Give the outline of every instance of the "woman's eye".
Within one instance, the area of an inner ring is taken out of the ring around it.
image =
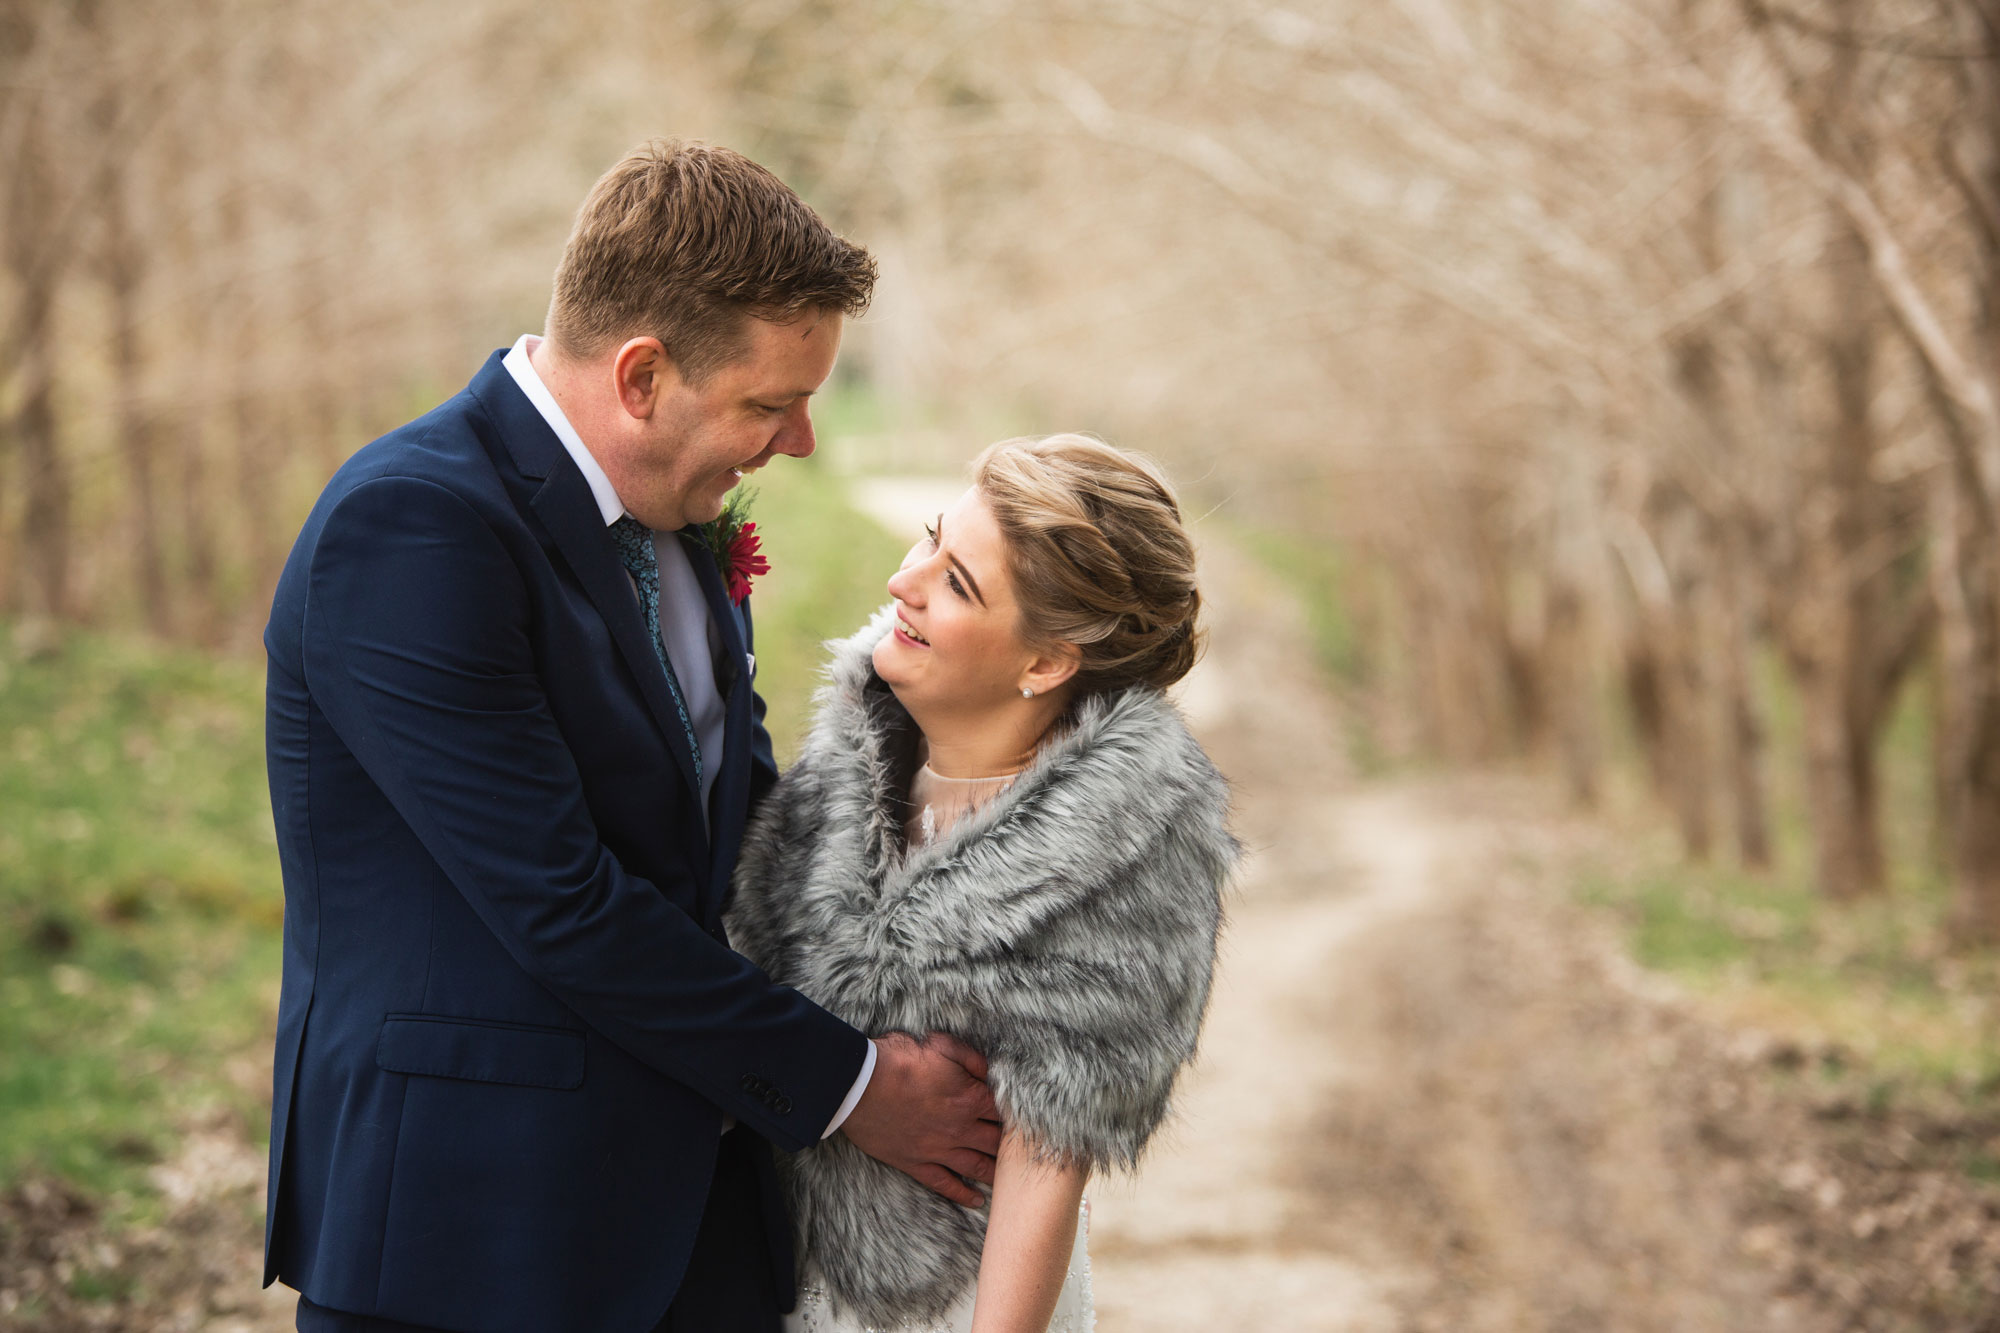
[[[967,593],[961,585],[958,577],[955,571],[948,571],[946,581],[950,590],[962,600],[969,600]]]
[[[933,550],[938,546],[937,530],[931,525],[927,523],[923,525],[926,541]]]

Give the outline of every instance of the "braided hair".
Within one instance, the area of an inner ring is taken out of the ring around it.
[[[1076,686],[1084,694],[1135,686],[1163,688],[1182,678],[1196,661],[1200,644],[1196,621],[1200,607],[1194,551],[1171,487],[1152,461],[1080,434],[1006,440],[986,448],[972,464],[973,481],[1002,531],[1022,619],[1022,637],[1040,649],[1071,643],[1082,653]]]

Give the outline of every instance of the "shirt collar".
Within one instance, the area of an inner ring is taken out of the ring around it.
[[[533,367],[528,355],[543,340],[534,334],[522,334],[503,359],[503,364],[524,394],[548,424],[582,473],[597,503],[606,526],[612,525],[627,512],[606,474],[585,445]]]

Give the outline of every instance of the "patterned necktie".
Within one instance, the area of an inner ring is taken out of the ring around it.
[[[697,786],[702,781],[702,763],[700,751],[676,674],[664,647],[659,616],[660,579],[652,532],[629,514],[612,523],[610,530],[625,567],[635,580],[643,609],[647,629],[655,654],[661,665],[692,756]]]

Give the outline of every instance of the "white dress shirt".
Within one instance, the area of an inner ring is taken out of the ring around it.
[[[709,794],[722,764],[727,707],[715,683],[712,652],[718,634],[686,551],[674,532],[654,532],[653,541],[659,567],[661,640],[676,675],[701,756],[702,788],[700,795],[704,823],[707,827]],[[529,358],[541,338],[524,333],[505,356],[503,364],[529,401],[545,420],[586,479],[607,528],[627,514],[610,481],[538,375]],[[870,1041],[860,1074],[821,1136],[830,1136],[846,1119],[863,1094],[875,1068],[878,1048]],[[725,1131],[735,1123],[726,1118]]]

